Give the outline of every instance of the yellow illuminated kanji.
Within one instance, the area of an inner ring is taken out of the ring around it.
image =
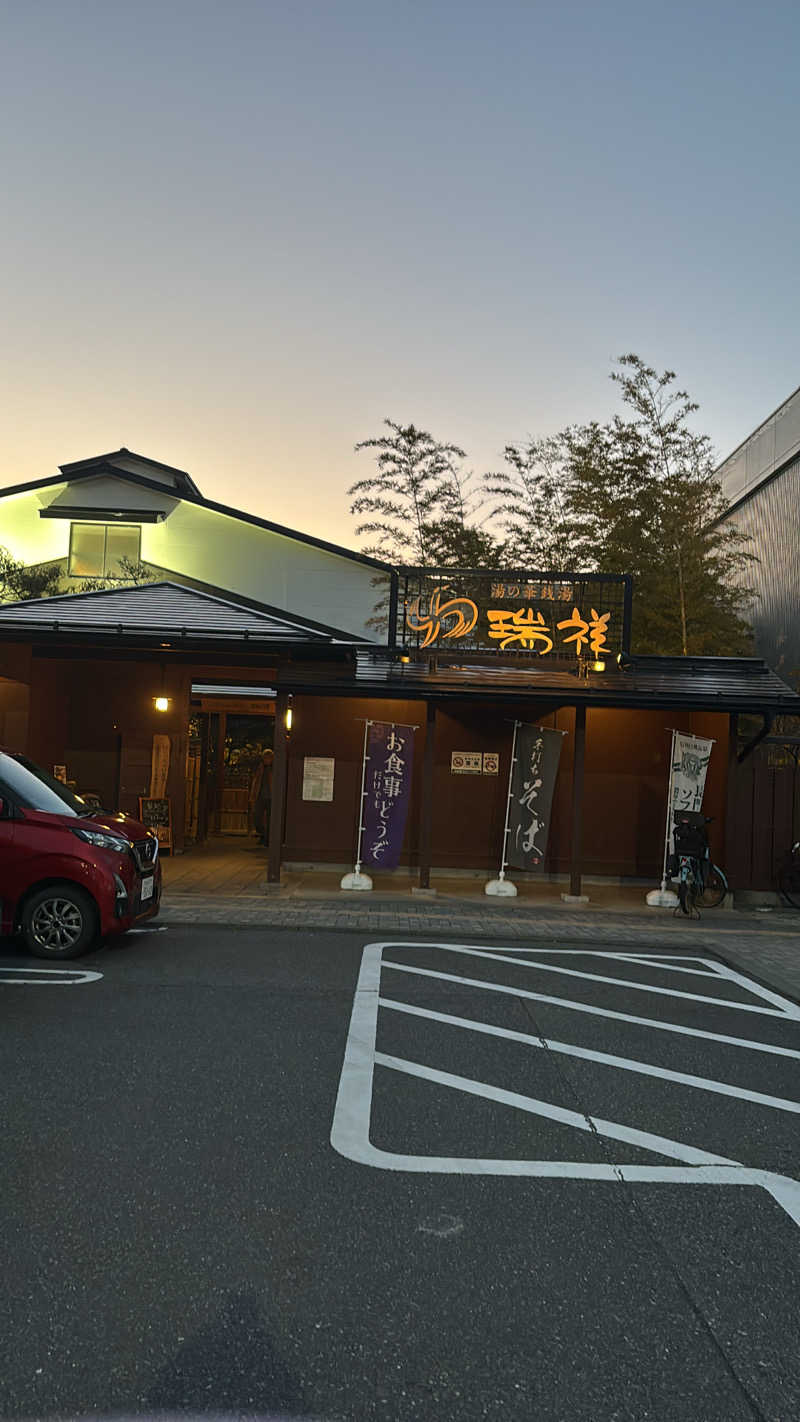
[[[469,598],[455,598],[443,603],[441,601],[441,590],[437,588],[431,596],[427,613],[421,612],[421,598],[417,597],[407,608],[406,617],[407,625],[412,631],[424,633],[424,639],[420,645],[423,648],[435,642],[441,634],[444,639],[466,636],[475,626],[478,614],[477,605]],[[443,621],[450,618],[456,618],[455,624],[448,631],[443,631]]]
[[[605,642],[611,613],[600,614],[592,607],[591,618],[588,623],[581,615],[577,607],[573,607],[572,617],[557,623],[558,629],[574,629],[571,635],[563,638],[564,645],[574,643],[577,654],[581,654],[588,641],[591,652],[596,656],[601,652],[611,650]]]
[[[552,650],[553,643],[541,612],[534,613],[533,607],[519,609],[513,612],[509,609],[487,609],[487,617],[489,624],[488,637],[493,640],[500,640],[500,651],[515,642],[532,649],[538,641],[547,644],[538,648],[540,656]]]

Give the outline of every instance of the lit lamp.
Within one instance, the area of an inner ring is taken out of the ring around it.
[[[165,696],[158,696],[154,698],[154,709],[162,714],[168,711],[170,706],[170,699]]]
[[[285,728],[287,732],[291,731],[293,719],[293,711],[291,705],[289,705],[286,710],[285,715]]]

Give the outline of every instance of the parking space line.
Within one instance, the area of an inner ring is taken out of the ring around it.
[[[394,970],[517,997],[521,997],[585,1014],[604,1017],[637,1025],[718,1042],[800,1060],[800,1050],[758,1042],[748,1039],[649,1018],[540,993],[531,990],[462,977],[441,971],[396,963],[385,959],[382,966]]]
[[[102,979],[103,974],[95,971],[64,969],[49,969],[30,967],[4,967],[0,968],[0,985],[77,986]],[[6,977],[6,974],[18,975]]]
[[[558,1106],[554,1104],[410,1061],[375,1052],[375,1064],[500,1104],[550,1119],[579,1130],[591,1132],[694,1165],[736,1165],[732,1160],[668,1138]]]
[[[800,1114],[800,1102],[773,1096],[715,1080],[654,1066],[648,1063],[514,1030],[380,997],[379,1006],[394,1011],[518,1042],[532,1047],[586,1060],[639,1074],[660,1078],[674,1083],[750,1101],[770,1108]]]
[[[439,947],[444,951],[464,956],[470,956],[525,967],[534,971],[553,973],[636,990],[658,995],[680,998],[762,1015],[782,1017],[795,1017],[800,1021],[800,1007],[789,1005],[785,1008],[767,1007],[657,986],[628,979],[622,979],[510,956],[505,954],[458,945],[443,945]]]
[[[384,961],[383,950],[426,947],[446,950],[456,945],[391,940],[367,944],[363,952],[330,1135],[331,1146],[349,1161],[384,1170],[418,1173],[522,1177],[555,1180],[686,1185],[745,1186],[763,1188],[800,1227],[800,1182],[789,1177],[739,1163],[670,1139],[553,1105],[527,1096],[377,1051],[378,1016],[381,1006],[399,1006],[381,996],[381,974],[384,967],[463,986],[470,986],[543,1002],[589,1014],[797,1059],[800,1051],[644,1018],[495,983],[461,978],[452,974]],[[579,1161],[408,1154],[375,1147],[371,1140],[372,1098],[376,1065],[506,1106],[545,1116],[584,1131],[590,1130],[681,1161],[673,1165],[638,1165]],[[763,1103],[794,1110],[797,1105],[765,1096]],[[412,1004],[403,1004],[401,1010],[417,1015],[435,1015]],[[629,1070],[648,1066],[623,1059],[618,1064]],[[614,1060],[579,1049],[589,1059],[600,1056],[606,1065],[618,1065]],[[696,1079],[697,1086],[724,1088],[725,1084]],[[731,1094],[750,1100],[756,1093],[731,1090]],[[722,967],[713,960],[700,960],[716,971]],[[756,987],[743,978],[743,986],[752,991]],[[480,1030],[490,1030],[494,1024],[481,1024]],[[792,1006],[776,995],[779,1005]],[[569,1052],[570,1044],[557,1044]],[[472,1030],[472,1020],[462,1019]]]

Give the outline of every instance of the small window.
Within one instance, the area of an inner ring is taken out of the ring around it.
[[[141,554],[141,527],[134,525],[83,523],[71,523],[69,567],[70,577],[99,578],[123,578],[122,559],[134,564],[139,563]]]

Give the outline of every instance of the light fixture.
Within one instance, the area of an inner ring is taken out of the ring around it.
[[[599,673],[604,672],[606,668],[606,664],[604,660],[596,660],[590,663],[590,671]]]
[[[292,707],[288,706],[285,713],[285,728],[287,732],[292,730],[293,712]]]
[[[406,665],[410,664],[410,657],[406,655],[401,655],[400,660],[401,664]]]
[[[155,710],[161,713],[164,713],[168,711],[170,706],[170,699],[165,696],[158,696],[154,698],[154,704]]]

